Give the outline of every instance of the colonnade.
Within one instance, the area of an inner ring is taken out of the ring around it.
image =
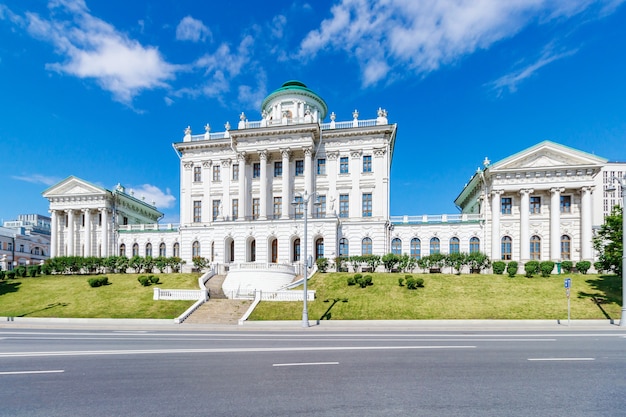
[[[109,208],[98,208],[94,209],[79,209],[51,210],[51,232],[50,257],[65,256],[82,256],[87,257],[91,256],[106,257],[112,255],[111,246],[112,217]]]

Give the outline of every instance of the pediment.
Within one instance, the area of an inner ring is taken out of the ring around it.
[[[69,177],[46,190],[43,194],[44,197],[67,196],[103,195],[108,194],[107,190],[83,180],[75,177]]]
[[[551,142],[546,141],[503,160],[498,162],[490,167],[492,171],[522,170],[528,169],[574,168],[604,165],[605,159]]]

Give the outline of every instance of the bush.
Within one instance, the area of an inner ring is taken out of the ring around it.
[[[100,277],[92,278],[88,279],[88,282],[91,287],[98,287],[108,285],[108,277],[104,276],[105,277]]]
[[[404,287],[404,282],[405,278],[399,277],[398,278],[398,285],[402,287],[403,285]],[[412,277],[409,275],[405,276],[408,277]]]
[[[317,258],[316,261],[317,267],[320,272],[325,273],[327,270],[329,266],[329,262],[328,259],[321,257],[319,258]]]
[[[411,278],[407,278],[407,289],[412,290],[423,287],[424,285],[424,280],[421,278],[417,278],[409,277]]]
[[[496,261],[492,263],[493,273],[495,274],[499,274],[497,275],[503,274],[506,268],[506,265],[504,261]]]
[[[583,274],[586,274],[588,270],[589,270],[591,266],[591,262],[589,261],[580,261],[576,263],[576,266],[577,270]]]
[[[148,278],[152,284],[158,284],[159,282],[159,277],[152,275],[151,274]]]
[[[0,270],[0,280],[3,280],[5,277],[5,271]]]
[[[39,268],[37,267],[39,266],[29,266],[27,269],[27,275],[30,277],[35,277],[37,274]]]
[[[355,283],[356,282],[357,282],[362,278],[362,274],[358,273],[354,274]]]
[[[14,271],[7,271],[6,274],[7,279],[15,279],[16,275],[16,272]]]
[[[19,277],[25,278],[27,275],[27,270],[25,266],[18,266],[15,270],[16,275]]]
[[[551,261],[544,261],[542,262],[541,262],[539,267],[541,272],[542,277],[549,277],[554,269],[555,263]]]
[[[351,276],[347,278],[347,284],[348,286],[352,286],[356,284],[356,282],[354,278],[354,277]]]
[[[598,273],[602,273],[604,270],[604,266],[603,262],[599,261],[598,261],[594,263],[594,268]]]
[[[518,268],[518,264],[516,261],[512,261],[510,262],[509,262],[506,269],[509,277],[513,278],[517,274]]]
[[[539,262],[534,260],[530,261],[528,261],[524,266],[525,272],[525,276],[529,278],[532,277],[538,273],[539,269]]]
[[[138,277],[138,279],[139,283],[143,286],[149,286],[151,283],[150,279],[146,276],[142,275]]]
[[[52,271],[52,267],[48,264],[43,264],[41,268],[41,274],[44,275],[51,275]]]
[[[374,285],[373,284],[372,275],[365,275],[363,278],[368,286]]]
[[[561,269],[566,273],[571,273],[573,269],[573,262],[568,260],[566,260],[561,262]]]

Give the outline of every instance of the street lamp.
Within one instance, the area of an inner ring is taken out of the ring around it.
[[[616,177],[612,177],[613,181],[617,182],[621,185],[622,199],[622,303],[620,323],[620,327],[626,327],[626,191],[626,173],[623,178]],[[618,190],[615,186],[611,186],[605,190],[609,192]]]
[[[304,248],[303,255],[304,262],[303,263],[304,267],[303,276],[303,302],[302,323],[302,327],[309,327],[307,303],[308,291],[307,292],[308,269],[307,244],[308,213],[308,204],[310,200],[316,193],[309,195],[306,190],[303,194],[297,193],[295,197],[300,197],[300,200],[294,198],[291,204],[294,208],[303,205],[304,223],[303,244]],[[319,206],[320,202],[316,198],[313,205]]]

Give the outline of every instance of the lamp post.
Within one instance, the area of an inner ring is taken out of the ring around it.
[[[622,195],[622,303],[620,323],[620,327],[626,327],[626,190],[626,173],[623,178],[616,177],[612,177],[614,181],[620,184]],[[605,191],[616,191],[617,187],[610,187]]]
[[[300,200],[294,199],[291,204],[294,207],[298,207],[299,205],[303,205],[304,224],[303,243],[304,248],[303,253],[304,264],[303,279],[303,302],[302,323],[302,327],[309,327],[308,312],[307,304],[308,292],[307,288],[308,272],[307,241],[308,217],[308,204],[310,200],[315,194],[309,195],[307,191],[302,194],[299,193],[294,196],[302,198]],[[314,203],[316,206],[320,205],[319,201],[316,199]]]

